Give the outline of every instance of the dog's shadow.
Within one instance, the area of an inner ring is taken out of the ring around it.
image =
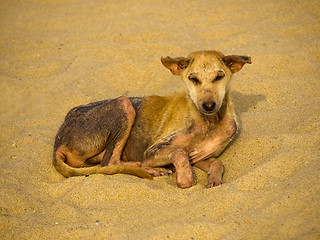
[[[248,95],[235,91],[234,90],[231,94],[233,103],[234,103],[236,113],[240,118],[243,112],[244,113],[253,108],[260,102],[262,101],[266,101],[266,96],[261,94],[248,94]]]
[[[250,109],[255,108],[258,103],[262,101],[266,101],[266,96],[261,94],[244,94],[240,92],[236,91],[233,91],[231,94],[232,100],[234,104],[236,115],[237,113],[237,118],[240,125],[241,126],[242,124],[242,117],[241,119],[242,114],[249,111]],[[240,132],[238,132],[235,137],[234,140],[236,140],[239,136],[239,134]],[[240,129],[241,132],[241,128]]]

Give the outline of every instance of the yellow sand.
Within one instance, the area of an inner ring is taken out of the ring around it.
[[[116,0],[40,0],[28,1],[9,0],[0,2],[0,92],[0,239],[320,239],[320,166],[319,162],[320,116],[320,1],[248,0],[204,0],[200,1]],[[175,186],[175,175],[149,181],[126,175],[77,177],[65,179],[52,166],[52,149],[55,135],[68,110],[74,106],[121,95],[136,96],[155,94],[165,94],[183,89],[180,80],[161,65],[160,56],[185,56],[194,50],[216,49],[226,54],[241,54],[251,56],[253,62],[234,76],[232,95],[241,126],[241,133],[220,158],[226,167],[224,186],[205,190],[205,174],[195,168],[198,184],[193,188],[182,190]]]

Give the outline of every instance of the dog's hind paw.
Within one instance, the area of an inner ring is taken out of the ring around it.
[[[144,167],[143,169],[148,172],[148,173],[154,177],[165,176],[166,176],[172,173],[172,171],[168,169],[164,168],[156,168]]]

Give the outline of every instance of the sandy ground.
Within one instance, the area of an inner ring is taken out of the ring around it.
[[[320,72],[320,1],[253,0],[183,1],[134,0],[112,1],[55,0],[13,1],[0,1],[0,182],[0,239],[320,239],[320,176],[319,151],[320,127]],[[176,187],[175,176],[163,177],[150,181],[127,175],[77,177],[65,179],[52,167],[52,150],[55,135],[68,110],[74,106],[121,95],[136,96],[174,92],[182,89],[180,79],[171,75],[160,63],[160,56],[185,56],[194,50],[216,49],[226,54],[241,54],[251,56],[253,63],[234,75],[232,95],[242,128],[237,138],[220,158],[226,168],[224,186],[205,190],[205,174],[195,168],[198,184],[192,188],[183,190]]]

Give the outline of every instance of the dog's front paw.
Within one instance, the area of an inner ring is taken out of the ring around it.
[[[222,177],[219,177],[208,174],[207,179],[207,183],[206,188],[210,188],[222,185],[224,183],[221,178]]]
[[[177,180],[177,186],[180,188],[188,188],[193,186],[196,185],[196,181],[192,178],[189,179]]]
[[[181,171],[177,171],[176,181],[179,188],[188,188],[193,186],[196,185],[196,180],[194,179],[192,170],[191,168],[189,169],[182,169],[182,172],[180,168],[179,170]]]

